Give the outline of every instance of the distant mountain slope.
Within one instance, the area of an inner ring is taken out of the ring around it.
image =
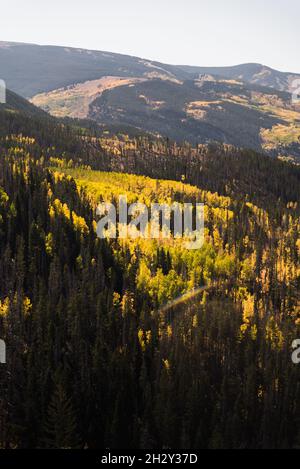
[[[80,83],[90,80],[94,80],[107,76],[134,77],[167,77],[180,80],[195,79],[200,74],[210,74],[229,79],[242,80],[264,86],[269,86],[282,91],[289,91],[293,79],[300,78],[297,74],[280,72],[259,64],[245,64],[232,67],[198,67],[169,65],[136,57],[108,52],[62,47],[6,42],[0,42],[0,77],[6,81],[9,88],[25,97],[31,97],[39,93],[50,91],[76,83]]]
[[[99,80],[95,80],[35,96],[32,101],[38,106],[58,117],[67,116],[92,119],[103,127],[119,129],[132,128],[136,131],[147,132],[180,141],[187,140],[194,144],[215,141],[258,150],[263,149],[271,154],[298,158],[300,154],[300,109],[291,104],[290,94],[259,86],[231,80],[217,80],[207,77],[200,80],[172,80],[112,77],[104,77]]]
[[[29,96],[35,105],[57,117],[74,117],[93,120],[104,129],[108,127],[117,130],[131,129],[135,132],[147,132],[168,137],[177,141],[187,140],[194,144],[216,141],[265,151],[274,156],[300,158],[300,107],[292,105],[291,96],[288,92],[294,79],[300,75],[279,72],[259,64],[246,64],[233,67],[197,67],[168,65],[135,57],[106,52],[60,47],[0,42],[0,77],[6,81],[8,87],[24,96]],[[35,108],[31,108],[32,112],[37,112]]]
[[[280,91],[286,91],[291,92],[293,89],[293,81],[300,78],[300,74],[281,72],[273,69],[264,65],[253,63],[249,63],[247,64],[238,65],[230,67],[202,67],[180,66],[178,68],[187,73],[192,74],[208,74],[234,80],[238,80],[273,88]]]
[[[114,53],[62,47],[0,42],[0,77],[5,80],[9,88],[25,97],[31,97],[39,93],[45,92],[73,84],[101,78],[105,76],[136,77],[143,77],[150,73],[173,77],[177,69],[174,67],[129,56]],[[179,68],[177,74],[181,78],[187,78],[190,74]]]
[[[152,80],[105,91],[101,96],[91,103],[88,117],[102,123],[109,125],[130,125],[157,134],[168,136],[173,139],[179,141],[187,140],[195,144],[216,141],[259,150],[263,149],[272,154],[280,154],[284,156],[300,156],[300,110],[290,105],[290,97],[288,93],[280,92],[252,85],[246,85],[237,82],[217,81],[186,81],[181,84],[158,80]]]

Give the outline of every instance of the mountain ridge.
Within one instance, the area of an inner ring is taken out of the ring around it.
[[[51,45],[42,45],[26,43],[18,43],[7,41],[0,41],[0,76],[6,81],[9,88],[25,97],[30,98],[36,94],[92,79],[100,78],[106,74],[112,75],[131,76],[135,75],[140,76],[156,69],[168,74],[172,74],[176,79],[195,79],[200,74],[212,74],[220,77],[234,79],[243,79],[248,82],[274,87],[280,91],[291,91],[290,80],[300,78],[300,73],[278,71],[266,65],[255,63],[248,63],[219,67],[211,67],[187,65],[174,65],[136,56],[105,51],[72,47]],[[56,66],[61,71],[69,70],[69,74],[54,77],[51,73],[51,68]],[[79,63],[76,67],[72,61],[73,57]],[[37,64],[40,68],[37,76]],[[117,68],[114,63],[118,58]],[[117,75],[111,71],[119,71]],[[268,73],[267,77],[262,74]],[[88,67],[83,71],[84,66]],[[106,68],[110,66],[110,70]]]
[[[133,56],[101,51],[55,46],[46,46],[0,42],[0,77],[6,81],[8,87],[22,96],[31,98],[31,102],[45,111],[57,117],[68,117],[92,120],[103,130],[131,128],[135,132],[145,132],[157,136],[168,137],[179,142],[189,141],[193,144],[219,142],[266,152],[271,155],[300,159],[300,107],[293,104],[289,90],[294,78],[300,76],[274,70],[267,66],[251,63],[229,67],[200,67],[170,65]]]

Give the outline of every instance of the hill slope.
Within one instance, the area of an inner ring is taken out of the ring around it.
[[[193,143],[207,143],[211,141],[216,141],[259,150],[274,151],[281,154],[299,156],[300,152],[299,142],[300,130],[300,111],[291,105],[289,94],[238,82],[212,80],[208,81],[195,80],[178,83],[159,80],[151,80],[107,90],[103,93],[90,104],[88,117],[106,125],[130,125],[147,131],[166,136],[178,141],[188,140]],[[282,131],[286,140],[280,139]]]
[[[79,135],[72,146],[73,135],[55,119],[28,118],[28,113],[3,111],[9,133],[0,139],[0,315],[1,337],[7,345],[7,364],[2,368],[0,448],[83,448],[87,449],[120,448],[299,448],[299,421],[300,409],[298,369],[291,359],[291,344],[298,335],[300,324],[300,252],[299,235],[300,167],[248,151],[242,152],[227,146],[194,148],[187,144],[183,147],[160,140],[105,140]],[[205,224],[204,243],[201,249],[187,250],[180,239],[97,239],[95,206],[103,199],[115,203],[119,193],[128,195],[128,201],[177,203],[204,202]],[[92,171],[89,167],[92,150],[95,154],[94,165],[102,163],[106,171],[118,164],[121,173]],[[155,179],[123,173],[124,169],[141,173],[152,173]],[[11,116],[18,116],[19,134],[16,138]],[[58,140],[57,128],[67,131]],[[83,165],[77,168],[79,154]]]
[[[223,77],[229,79],[238,80],[273,88],[280,91],[291,91],[293,88],[293,80],[299,79],[299,74],[283,72],[278,71],[264,65],[256,63],[249,63],[228,67],[202,67],[180,66],[178,67],[185,72],[199,74],[210,74],[210,75]]]
[[[6,104],[0,103],[0,112],[9,112],[11,113],[20,112],[32,117],[35,116],[46,117],[47,115],[43,110],[31,103],[27,100],[15,93],[9,90],[6,90]]]
[[[91,118],[104,129],[131,129],[135,132],[147,132],[168,137],[178,141],[189,140],[194,144],[215,141],[265,151],[272,155],[296,158],[300,158],[300,108],[292,105],[289,90],[293,80],[298,75],[279,72],[258,64],[246,64],[233,67],[210,68],[167,65],[135,57],[98,51],[60,47],[10,43],[1,42],[0,47],[0,76],[5,79],[9,88],[31,98],[33,103],[53,115],[59,117]]]
[[[39,93],[53,90],[70,85],[100,78],[106,76],[135,77],[153,77],[161,76],[181,80],[198,78],[198,74],[208,74],[229,79],[240,80],[264,86],[272,87],[280,91],[290,91],[292,81],[300,76],[294,73],[283,73],[260,64],[243,64],[231,67],[208,67],[173,65],[165,64],[132,56],[108,52],[53,46],[44,46],[29,44],[6,42],[0,41],[0,77],[6,81],[9,88],[25,97],[31,97]]]

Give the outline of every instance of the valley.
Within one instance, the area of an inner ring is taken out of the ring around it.
[[[42,91],[30,101],[7,89],[7,102],[0,105],[0,331],[8,350],[0,399],[0,448],[146,449],[295,448],[299,448],[299,371],[292,359],[292,345],[300,329],[300,167],[298,163],[299,110],[291,104],[289,93],[234,79],[209,77],[189,79],[183,67],[180,76],[159,64],[133,61],[138,68],[129,78],[127,69],[116,75],[106,73],[64,85],[55,75],[51,79],[57,88]],[[116,205],[121,194],[131,203],[204,203],[204,244],[197,250],[186,249],[180,238],[154,239],[107,237],[101,240],[97,235],[97,205],[103,201]],[[85,60],[98,60],[99,54],[75,50]],[[101,53],[105,60],[114,61],[116,57]]]

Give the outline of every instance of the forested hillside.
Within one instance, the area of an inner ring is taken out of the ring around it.
[[[260,64],[243,64],[232,67],[194,67],[170,65],[142,58],[108,52],[73,48],[0,42],[0,75],[9,89],[31,100],[35,105],[57,117],[92,119],[104,131],[117,129],[127,133],[128,129],[136,133],[149,133],[154,137],[158,136],[171,138],[181,144],[186,140],[194,145],[215,142],[224,143],[265,152],[272,155],[300,160],[300,108],[295,99],[300,75],[281,72]]]
[[[273,89],[231,80],[203,76],[198,79],[181,81],[172,78],[164,79],[155,76],[150,79],[142,78],[107,77],[37,95],[32,99],[33,103],[56,117],[88,118],[93,120],[104,130],[115,128],[123,130],[129,127],[136,132],[140,131],[147,132],[154,136],[166,136],[180,143],[186,140],[193,144],[216,142],[230,144],[241,147],[264,151],[271,155],[295,158],[299,157],[300,115],[298,106],[293,104],[290,93],[277,91]]]
[[[227,145],[178,145],[167,140],[138,137],[99,135],[90,123],[75,121],[61,122],[15,105],[13,109],[1,108],[0,173],[0,332],[7,345],[7,365],[1,366],[0,417],[0,448],[297,448],[300,444],[300,403],[299,370],[291,359],[291,344],[300,333],[300,192],[300,170],[298,166]],[[96,233],[96,204],[103,200],[117,201],[118,194],[127,194],[129,201],[203,202],[205,206],[205,241],[201,250],[186,251],[179,240],[100,240]]]

